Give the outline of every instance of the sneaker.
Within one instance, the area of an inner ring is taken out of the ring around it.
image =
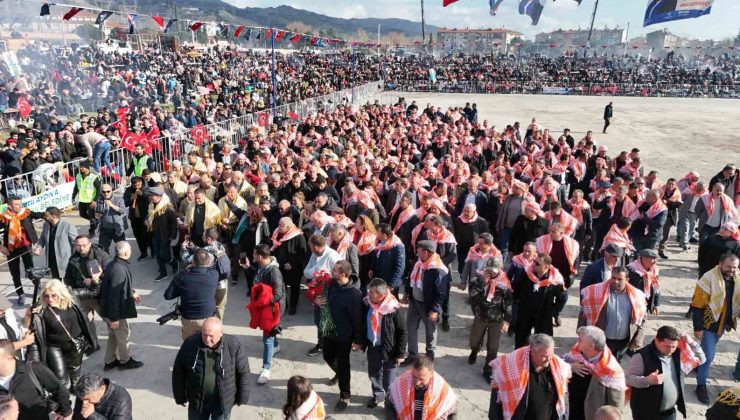
[[[350,401],[349,399],[341,399],[336,403],[335,407],[335,411],[337,412],[341,412],[347,409],[348,405],[349,405]]]
[[[477,356],[477,352],[474,352],[472,350],[468,358],[468,364],[473,365],[476,363]]]
[[[707,405],[710,403],[710,399],[708,393],[708,391],[706,385],[697,385],[696,388],[695,393],[699,401],[704,404]]]
[[[320,344],[317,344],[317,345],[308,351],[307,354],[309,357],[313,357],[316,356],[322,352],[322,348]]]
[[[119,363],[118,369],[121,370],[126,370],[139,368],[143,366],[144,364],[143,362],[137,361],[132,358],[131,358],[125,363]]]
[[[167,273],[161,273],[153,280],[156,282],[158,282],[162,280],[167,277]]]
[[[370,409],[376,408],[379,404],[383,402],[384,400],[377,401],[375,397],[373,397],[366,403],[366,407]]]
[[[669,258],[663,251],[659,251],[658,254],[660,258],[665,259],[669,259]]]
[[[443,317],[442,322],[442,329],[443,331],[448,332],[450,331],[450,327],[449,318],[447,317]]]
[[[120,366],[120,361],[116,359],[113,362],[109,363],[105,363],[104,366],[103,370],[106,371],[108,371]]]
[[[688,244],[682,244],[681,247],[683,251],[688,251],[690,248]]]
[[[691,238],[690,238],[689,242],[692,244],[698,244],[700,243],[699,239],[693,237]]]
[[[554,324],[557,328],[558,327],[562,326],[562,322],[559,316],[560,315],[555,315],[554,318]]]
[[[685,318],[687,319],[691,319],[692,317],[692,312],[690,308],[684,315]]]
[[[280,351],[281,350],[279,345],[273,348],[273,356],[279,353]]]
[[[270,378],[271,373],[270,370],[264,369],[263,369],[260,374],[257,380],[257,384],[263,385],[267,383]]]
[[[338,382],[338,376],[336,375],[329,380],[328,384],[331,386],[333,386],[337,384]]]
[[[17,299],[17,305],[20,306],[24,306],[26,302],[26,299],[24,294],[20,294]]]

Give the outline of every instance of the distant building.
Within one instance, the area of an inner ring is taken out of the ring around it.
[[[513,39],[522,37],[521,33],[516,31],[503,28],[489,29],[445,29],[437,29],[437,36],[436,49],[439,51],[469,54],[488,54],[507,53],[510,44]]]
[[[682,46],[683,40],[678,36],[669,32],[667,29],[652,31],[646,35],[646,44],[655,51],[658,51],[664,49],[670,49]]]
[[[589,31],[586,29],[566,30],[560,29],[556,31],[544,33],[540,33],[535,36],[535,43],[553,45],[554,48],[567,49],[571,47],[579,47],[587,45]],[[626,31],[622,28],[617,27],[612,29],[607,28],[600,29],[596,28],[592,31],[591,40],[591,47],[599,47],[606,46],[611,47],[618,46],[626,41]]]

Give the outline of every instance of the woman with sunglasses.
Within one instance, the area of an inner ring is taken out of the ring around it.
[[[74,298],[67,287],[59,279],[54,279],[47,282],[41,290],[41,304],[36,306],[33,311],[29,308],[23,321],[24,327],[30,327],[35,333],[36,344],[34,349],[28,347],[27,356],[29,360],[40,361],[46,364],[66,387],[71,390],[79,378],[83,356],[87,350],[97,348],[97,337],[91,333],[89,321],[85,316],[78,299]]]

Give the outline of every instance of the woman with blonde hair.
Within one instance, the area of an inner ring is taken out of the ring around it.
[[[375,249],[377,238],[377,232],[375,226],[369,217],[365,215],[359,215],[354,226],[349,232],[350,240],[357,246],[359,261],[359,273],[361,284],[361,289],[364,293],[367,285],[370,280],[369,274],[372,258],[372,254]]]
[[[91,333],[90,322],[82,310],[79,302],[70,292],[67,286],[58,279],[54,279],[47,282],[40,291],[42,303],[34,308],[33,313],[29,307],[23,322],[25,327],[29,327],[33,322],[33,330],[35,331],[36,347],[35,351],[29,348],[27,355],[28,359],[45,363],[68,389],[72,389],[79,378],[83,356],[86,352],[97,349],[97,337]]]

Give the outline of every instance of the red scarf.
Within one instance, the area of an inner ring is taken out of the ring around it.
[[[370,324],[373,336],[372,344],[375,345],[379,343],[380,339],[380,332],[382,316],[395,312],[401,305],[392,293],[387,293],[382,302],[378,304],[374,303],[370,300],[369,296],[365,296],[364,301],[369,307],[371,312],[370,315]]]
[[[434,253],[425,263],[420,260],[417,261],[414,266],[410,276],[410,283],[412,287],[422,288],[422,281],[423,271],[431,269],[441,269],[446,275],[448,272],[448,270],[437,253]]]
[[[475,222],[478,218],[478,214],[476,210],[471,218],[466,218],[464,212],[459,216],[458,217],[463,223],[468,224]]]
[[[359,238],[356,243],[354,242],[358,249],[358,253],[361,257],[370,253],[375,249],[376,239],[376,234],[370,232],[366,230],[359,235]],[[356,228],[352,228],[349,233],[349,236],[354,240],[357,234]]]
[[[626,231],[622,231],[617,225],[618,224],[613,224],[607,234],[604,238],[602,246],[599,251],[603,251],[608,245],[612,243],[620,247],[626,251],[634,251],[634,247],[632,243],[631,239]]]
[[[646,216],[651,219],[652,219],[664,211],[668,210],[666,205],[665,204],[662,200],[663,199],[658,198],[655,203],[654,203],[650,206],[646,212]]]
[[[494,257],[501,256],[500,251],[493,245],[491,245],[491,249],[485,253],[481,253],[479,250],[480,244],[476,244],[470,248],[465,261],[466,262],[477,260],[489,259]]]
[[[590,209],[590,205],[586,200],[582,199],[578,202],[575,201],[575,198],[568,200],[568,204],[571,208],[571,214],[578,222],[579,226],[582,226],[584,223],[583,215],[583,211]]]
[[[511,290],[511,286],[510,282],[506,273],[501,270],[499,270],[498,274],[492,278],[489,276],[485,276],[486,280],[486,301],[491,302],[495,294],[496,287],[499,287],[505,290]]]
[[[389,239],[382,243],[378,243],[374,249],[379,253],[383,251],[387,251],[395,247],[403,244],[401,240],[394,233]]]
[[[608,299],[611,290],[609,281],[605,281],[584,288],[581,292],[581,311],[582,317],[587,321],[586,325],[595,326],[601,312]],[[626,292],[632,308],[632,315],[631,324],[639,325],[647,314],[646,299],[643,292],[629,284],[626,284]]]
[[[642,264],[639,257],[627,266],[643,278],[644,286],[643,290],[647,298],[650,298],[652,289],[654,285],[656,294],[660,290],[659,277],[659,269],[656,263],[647,271]]]
[[[398,218],[394,227],[392,232],[397,233],[401,226],[412,217],[415,213],[415,209],[409,205],[407,208],[402,211]],[[391,213],[391,218],[401,208],[397,206]]]
[[[577,259],[580,247],[577,241],[569,237],[564,235],[562,239],[567,260],[572,274],[576,274],[576,259]],[[550,234],[546,234],[536,239],[536,246],[538,254],[550,254],[553,245],[553,241],[550,236]]]
[[[528,270],[530,266],[531,266],[533,261],[529,261],[524,257],[523,253],[519,253],[521,254],[518,254],[512,258],[512,264],[513,264],[526,270]]]
[[[590,363],[578,349],[578,343],[575,343],[568,353],[564,356],[564,360],[569,363],[579,362],[583,364],[588,368],[592,375],[596,377],[601,385],[619,391],[624,391],[627,389],[624,372],[619,363],[612,354],[608,347],[605,347],[596,363]]]
[[[546,287],[552,285],[562,285],[563,289],[565,289],[565,283],[563,277],[557,269],[551,265],[545,279],[540,279],[538,275],[535,273],[534,268],[535,267],[532,263],[527,269],[526,272],[529,279],[535,285],[534,288],[535,291],[542,287]]]

